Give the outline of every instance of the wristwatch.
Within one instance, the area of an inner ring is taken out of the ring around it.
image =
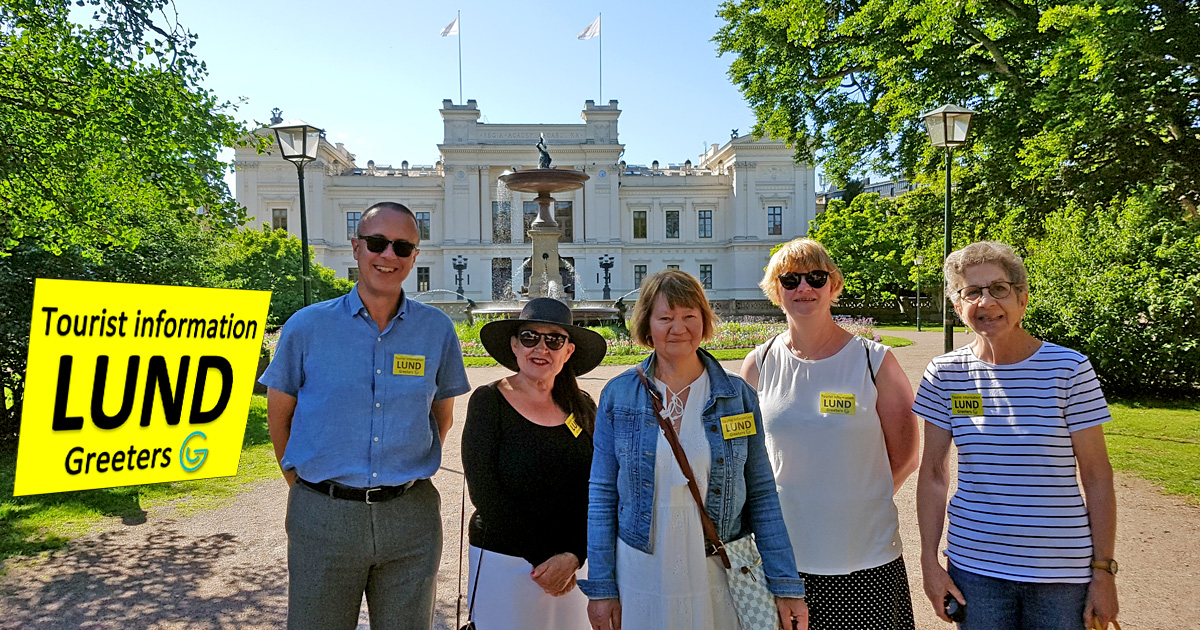
[[[1109,559],[1107,560],[1094,560],[1091,565],[1092,568],[1106,571],[1115,576],[1118,572],[1118,562],[1114,559]]]

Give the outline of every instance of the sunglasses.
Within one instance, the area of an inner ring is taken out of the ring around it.
[[[1017,285],[1013,283],[1004,281],[996,281],[985,287],[975,286],[968,286],[958,290],[958,294],[961,298],[971,302],[976,302],[981,299],[985,290],[992,298],[997,300],[1006,298]]]
[[[824,286],[828,281],[830,273],[824,270],[814,270],[806,273],[792,272],[782,274],[777,277],[782,287],[786,290],[793,290],[799,287],[802,279],[806,280],[811,288],[818,289]]]
[[[568,335],[557,333],[541,333],[530,330],[524,330],[518,333],[517,338],[522,345],[527,348],[535,348],[543,339],[548,350],[555,351],[561,349],[569,340]]]
[[[416,248],[416,245],[407,241],[400,239],[392,241],[380,235],[367,235],[358,237],[360,240],[364,241],[368,250],[373,253],[383,253],[390,244],[395,254],[401,258],[406,258],[410,256]]]

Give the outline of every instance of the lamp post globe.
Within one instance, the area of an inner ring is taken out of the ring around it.
[[[310,267],[305,196],[304,167],[306,163],[316,160],[317,154],[323,131],[300,120],[289,120],[271,126],[276,138],[276,147],[284,159],[296,165],[298,174],[300,215],[302,250],[302,270],[303,302],[305,306],[311,304],[311,290]]]
[[[949,256],[952,247],[951,240],[952,220],[951,215],[951,202],[952,188],[951,184],[952,152],[953,148],[965,144],[968,136],[974,111],[960,106],[951,104],[943,106],[921,115],[932,146],[945,149],[945,186],[944,258]],[[953,350],[953,309],[948,291],[944,291],[943,308],[944,351],[948,353]]]

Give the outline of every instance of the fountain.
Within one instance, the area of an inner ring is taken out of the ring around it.
[[[498,178],[510,190],[537,194],[535,200],[539,206],[538,215],[532,223],[529,233],[532,244],[531,272],[530,281],[525,294],[528,298],[547,296],[561,298],[554,294],[560,276],[559,239],[563,232],[554,217],[553,210],[555,201],[551,194],[573,191],[581,188],[590,176],[580,171],[551,168],[551,160],[542,137],[536,145],[539,152],[539,165],[538,169],[507,171]],[[617,315],[617,309],[598,305],[592,306],[578,303],[572,306],[574,321],[588,321],[610,319]],[[501,314],[509,316],[520,314],[521,304],[510,305],[496,305],[474,310],[476,314]],[[576,276],[576,291],[583,290]],[[577,275],[572,267],[571,274]]]

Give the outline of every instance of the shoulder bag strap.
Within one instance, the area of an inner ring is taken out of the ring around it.
[[[875,372],[872,363],[869,348],[864,337],[859,337],[863,345],[868,369],[873,385],[877,385]]]
[[[756,361],[759,373],[758,382],[755,387],[756,389],[760,389],[762,378],[762,369],[766,360],[768,352],[779,335],[775,335],[770,338],[763,347],[761,353],[756,353]]]
[[[707,543],[706,548],[707,555],[718,555],[726,569],[731,569],[731,564],[714,523],[707,513],[690,465],[680,444],[676,433],[665,413],[659,393],[648,381],[641,366],[637,365],[636,370],[639,378],[649,394],[660,426],[685,477],[691,494],[699,509],[700,519]]]

